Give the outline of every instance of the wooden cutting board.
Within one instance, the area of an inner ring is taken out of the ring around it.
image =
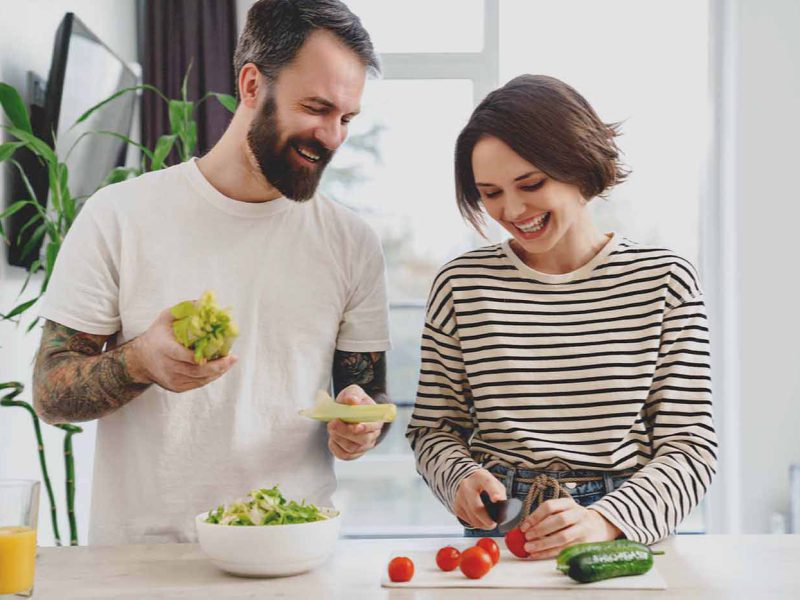
[[[578,583],[555,569],[555,559],[534,561],[518,559],[505,549],[502,548],[500,560],[484,578],[475,580],[467,578],[459,569],[449,572],[443,572],[435,564],[436,551],[420,551],[396,552],[386,559],[385,566],[393,556],[408,556],[415,564],[415,573],[411,581],[403,583],[390,582],[388,575],[384,570],[381,586],[393,588],[537,588],[628,589],[666,589],[667,585],[655,566],[644,575],[615,578],[588,584]]]

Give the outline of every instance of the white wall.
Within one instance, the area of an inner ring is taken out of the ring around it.
[[[29,69],[46,78],[49,68],[55,32],[65,12],[73,12],[102,40],[127,62],[136,61],[136,19],[135,0],[115,0],[111,3],[92,0],[28,0],[24,2],[0,2],[0,81],[13,85],[26,97],[25,86]],[[0,478],[41,479],[35,440],[29,416],[20,408],[0,408]],[[38,333],[24,334],[29,318],[18,329],[6,322],[0,323],[0,381],[21,380],[29,390],[32,362],[38,342]],[[94,445],[94,423],[84,426],[85,432],[74,437],[77,482],[76,505],[80,541],[86,544],[89,513],[90,487]],[[63,462],[62,454],[63,432],[43,424],[43,428],[51,478],[61,513],[65,517]],[[7,312],[12,307],[25,275],[23,269],[7,266],[4,249],[0,264],[0,311]],[[42,489],[39,536],[40,543],[47,546],[53,543],[47,503]],[[5,168],[0,168],[0,206],[5,206]],[[59,525],[62,540],[68,540],[68,526],[64,517]],[[31,401],[30,394],[26,393],[22,398]]]
[[[797,242],[800,219],[800,189],[796,180],[800,167],[800,35],[800,3],[796,0],[737,0],[738,44],[737,114],[735,121],[737,145],[735,182],[739,206],[740,308],[741,406],[740,475],[742,531],[746,533],[768,532],[768,520],[773,511],[788,511],[788,466],[800,462],[800,319],[797,314],[800,289]]]

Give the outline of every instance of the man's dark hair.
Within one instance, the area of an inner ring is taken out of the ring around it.
[[[457,203],[462,216],[480,231],[482,220],[480,194],[475,184],[472,166],[473,147],[483,136],[493,136],[504,142],[516,153],[554,179],[578,186],[583,197],[589,200],[596,196],[603,196],[615,185],[625,180],[629,172],[620,161],[620,152],[614,140],[620,133],[618,123],[605,124],[584,97],[569,85],[555,78],[542,75],[521,75],[487,95],[475,110],[457,140],[455,152],[455,174]]]
[[[356,53],[371,74],[380,74],[380,64],[369,36],[358,17],[340,0],[257,0],[248,11],[245,27],[238,41],[234,57],[235,76],[237,77],[245,64],[253,62],[265,77],[274,81],[282,69],[292,62],[310,33],[320,29],[329,31]]]

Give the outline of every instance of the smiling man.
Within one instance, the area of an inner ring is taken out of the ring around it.
[[[332,381],[340,403],[385,402],[385,352],[389,346],[383,255],[376,235],[353,213],[316,193],[323,170],[346,137],[348,123],[359,111],[366,75],[379,68],[369,37],[358,19],[338,0],[261,0],[252,6],[234,58],[240,103],[224,136],[206,156],[102,190],[87,201],[64,243],[41,312],[46,321],[34,375],[34,399],[39,416],[51,423],[98,419],[90,542],[98,544],[193,540],[193,515],[256,488],[279,484],[286,497],[327,505],[334,490],[333,456],[346,460],[357,458],[376,445],[382,431],[380,424],[348,425],[334,420],[326,429],[296,414]],[[168,306],[199,296],[206,289],[214,289],[221,303],[230,306],[241,330],[231,356],[198,366],[173,337]]]

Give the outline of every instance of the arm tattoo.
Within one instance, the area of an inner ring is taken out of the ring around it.
[[[336,350],[334,356],[333,373],[334,389],[336,394],[349,385],[354,384],[358,385],[377,402],[388,402],[388,397],[380,401],[376,396],[386,396],[386,352],[359,353],[345,352]]]
[[[336,350],[334,355],[333,374],[333,379],[335,395],[350,384],[357,384],[377,403],[390,403],[386,388],[386,357],[385,352],[357,353]],[[377,441],[379,444],[389,431],[391,423],[385,423]]]
[[[124,405],[148,388],[149,384],[134,381],[128,369],[127,360],[131,348],[128,344],[103,352],[103,348],[110,336],[94,335],[80,332],[51,321],[46,321],[34,369],[33,384],[34,406],[40,417],[47,422],[54,423],[85,421],[103,417]]]

